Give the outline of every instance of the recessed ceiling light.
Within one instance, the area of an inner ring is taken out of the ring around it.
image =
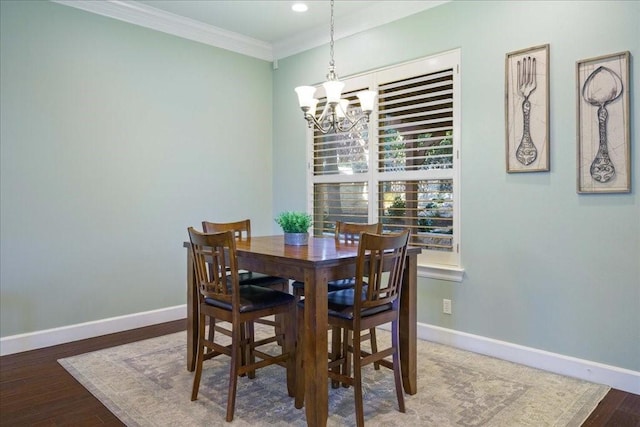
[[[294,3],[291,8],[292,8],[293,11],[298,12],[305,12],[308,10],[308,6],[306,4],[302,3]]]

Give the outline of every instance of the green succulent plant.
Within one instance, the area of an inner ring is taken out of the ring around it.
[[[312,224],[312,216],[304,212],[286,211],[281,213],[275,218],[275,222],[280,225],[285,233],[306,233]]]

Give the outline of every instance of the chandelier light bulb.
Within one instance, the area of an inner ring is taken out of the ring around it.
[[[349,100],[345,99],[341,99],[338,105],[335,110],[337,118],[343,119],[345,118],[349,103]]]
[[[327,101],[329,104],[335,103],[339,103],[341,97],[341,93],[344,86],[344,83],[337,80],[329,81],[322,84],[325,90]]]
[[[374,101],[377,94],[376,91],[369,90],[365,90],[357,93],[358,98],[360,102],[362,110],[366,112],[370,112],[373,111]]]
[[[311,107],[313,101],[318,102],[318,101],[314,99],[315,91],[316,93],[316,88],[309,86],[300,86],[295,88],[295,90],[298,96],[299,104],[301,108],[307,107]]]

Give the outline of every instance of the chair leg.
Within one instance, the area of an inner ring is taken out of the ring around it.
[[[357,427],[364,427],[364,420],[363,399],[362,386],[361,341],[360,337],[352,339],[353,343],[353,359],[354,385],[356,421]],[[358,331],[353,331],[352,336],[360,335]]]
[[[208,337],[209,341],[214,341],[215,327],[215,322],[216,322],[214,317],[209,317],[209,326]]]
[[[351,375],[351,353],[349,350],[351,346],[352,349],[352,337],[356,334],[345,327],[343,330],[343,355],[344,361],[342,365],[342,372],[345,376],[350,377]],[[342,383],[344,388],[348,388],[350,384],[346,383]]]
[[[289,288],[289,281],[287,280],[285,281],[283,281],[281,286],[280,290],[285,293],[290,293]]]
[[[404,413],[405,411],[404,397],[403,386],[401,377],[401,373],[399,351],[399,341],[398,320],[392,322],[392,345],[395,349],[395,352],[393,354],[393,363],[394,379],[399,409],[400,412]]]
[[[274,329],[275,333],[278,337],[277,341],[278,345],[282,348],[284,347],[284,341],[282,335],[285,330],[284,320],[284,316],[280,314],[276,314],[274,318],[276,325]],[[282,282],[279,286],[275,286],[272,288],[280,291],[288,293],[288,280],[287,282]]]
[[[296,322],[298,326],[297,329],[296,352],[295,351],[296,357],[295,394],[295,401],[294,405],[296,409],[302,408],[304,404],[305,383],[304,378],[304,361],[303,357],[304,345],[303,311],[296,306]]]
[[[283,338],[283,351],[288,354],[286,366],[287,390],[290,397],[294,397],[297,395],[296,388],[296,357],[295,346],[297,325],[293,320],[288,322],[283,322],[283,327],[285,334]],[[290,319],[294,319],[295,312],[295,308],[293,305],[290,309],[287,317]]]
[[[370,340],[371,352],[373,354],[377,353],[377,344],[376,329],[372,327],[369,331]],[[374,369],[376,370],[380,370],[380,366],[379,362],[374,362]]]
[[[232,422],[234,415],[236,394],[237,388],[237,382],[239,374],[239,369],[241,364],[242,344],[241,345],[242,334],[241,330],[244,326],[241,324],[232,326],[232,334],[231,357],[229,377],[228,395],[226,413],[226,422]]]
[[[243,362],[249,365],[255,363],[255,354],[253,344],[255,341],[255,332],[254,323],[251,321],[243,324],[241,331],[242,335],[242,342],[245,343],[244,348],[244,354],[245,356]],[[247,373],[248,379],[254,379],[256,375],[256,371],[252,370]]]
[[[342,342],[341,338],[342,334],[341,328],[333,326],[332,329],[331,353],[330,358],[331,362],[334,362],[343,358],[342,346]],[[331,368],[333,372],[339,373],[344,370],[340,367],[343,365],[338,365]],[[339,387],[339,381],[335,380],[331,380],[331,387],[335,389]]]
[[[203,364],[205,347],[203,337],[205,333],[205,329],[206,317],[201,314],[198,325],[199,330],[198,335],[198,348],[196,362],[196,369],[195,371],[192,389],[191,401],[197,400],[202,371]]]

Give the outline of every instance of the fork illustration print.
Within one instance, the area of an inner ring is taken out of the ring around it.
[[[537,156],[537,150],[531,138],[530,131],[530,120],[531,104],[529,100],[530,95],[535,91],[537,85],[536,80],[536,58],[526,57],[521,61],[517,61],[517,88],[519,95],[524,98],[522,103],[523,117],[523,133],[521,141],[516,151],[516,159],[525,166],[529,165],[534,162]]]

